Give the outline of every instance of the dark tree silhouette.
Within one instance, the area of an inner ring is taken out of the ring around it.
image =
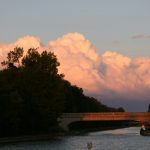
[[[19,60],[23,53],[23,49],[15,48],[14,51],[9,51],[7,59],[4,64],[8,68],[1,70],[0,75],[0,81],[1,85],[0,90],[0,105],[1,109],[0,120],[0,127],[1,133],[8,134],[20,133],[25,134],[30,134],[38,132],[44,132],[48,131],[51,127],[56,125],[58,116],[62,113],[64,107],[63,104],[63,96],[64,98],[63,89],[63,82],[62,75],[58,73],[58,68],[59,64],[54,54],[50,52],[43,51],[40,55],[36,49],[29,49],[26,56],[24,56],[20,65],[18,65]],[[11,63],[13,67],[9,67]]]
[[[7,61],[3,61],[1,64],[4,66],[10,67],[14,66],[15,62],[19,67],[20,65],[20,59],[23,55],[23,48],[17,47],[15,48],[14,49],[14,50],[9,52],[7,57]]]
[[[150,112],[150,103],[148,107],[148,112]]]
[[[94,98],[83,95],[83,90],[75,85],[73,86],[67,81],[63,79],[63,75],[58,73],[58,66],[60,65],[54,53],[50,52],[44,51],[40,54],[36,49],[32,48],[28,50],[27,54],[23,57],[23,49],[17,47],[13,50],[8,53],[7,60],[1,63],[7,68],[0,70],[0,134],[1,138],[2,136],[33,134],[46,133],[51,131],[58,125],[57,118],[64,112],[93,112],[116,111],[124,111],[123,108],[119,108],[115,109],[102,104]]]

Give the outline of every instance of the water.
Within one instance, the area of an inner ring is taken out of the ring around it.
[[[88,142],[92,142],[93,146],[93,150],[149,150],[150,148],[150,137],[144,137],[139,135],[139,130],[141,129],[137,127],[133,127],[131,128],[120,129],[98,132],[92,132],[86,135],[80,136],[70,136],[59,138],[56,140],[49,141],[33,142],[25,142],[12,144],[6,145],[2,145],[0,146],[0,150],[87,150],[87,144]]]

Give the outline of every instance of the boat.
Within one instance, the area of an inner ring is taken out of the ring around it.
[[[150,126],[146,126],[146,128],[143,124],[140,130],[140,135],[145,136],[150,136]]]

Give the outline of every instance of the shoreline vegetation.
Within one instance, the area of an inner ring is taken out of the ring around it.
[[[100,102],[100,100],[85,95],[82,88],[72,84],[68,81],[64,79],[64,74],[58,74],[58,68],[60,65],[54,53],[45,51],[39,53],[37,48],[29,48],[25,56],[23,48],[17,47],[8,53],[7,58],[1,63],[3,67],[0,71],[0,134],[0,138],[8,137],[24,137],[22,140],[25,138],[25,135],[36,135],[51,133],[58,125],[57,119],[61,116],[62,113],[72,113],[95,112],[124,112],[123,107],[113,108],[105,105]],[[30,139],[36,139],[36,137],[34,136]],[[47,136],[42,137],[46,138]],[[7,138],[5,139],[7,142]],[[40,138],[40,136],[37,137]],[[18,140],[18,138],[15,139]]]

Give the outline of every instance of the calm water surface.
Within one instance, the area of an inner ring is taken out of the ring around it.
[[[92,132],[86,135],[80,136],[69,136],[60,138],[56,140],[49,141],[33,142],[28,142],[18,143],[6,145],[2,145],[0,146],[0,150],[87,150],[87,143],[92,141],[93,145],[93,149],[91,150],[149,150],[150,148],[150,136],[148,137],[144,137],[139,135],[139,130],[141,129],[137,127],[133,127],[131,128],[120,129],[98,132]]]

